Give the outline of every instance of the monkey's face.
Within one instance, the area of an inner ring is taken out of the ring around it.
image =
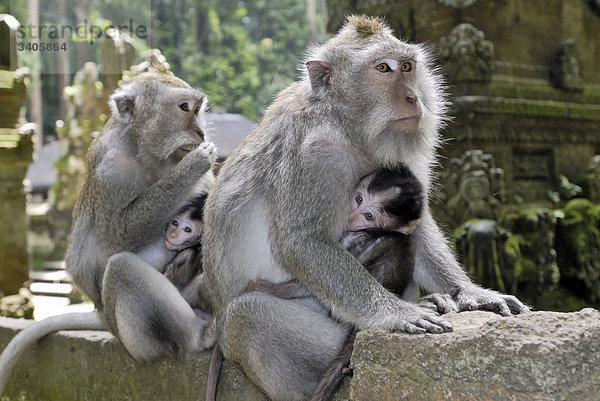
[[[199,243],[202,233],[202,222],[191,218],[191,212],[189,211],[173,217],[166,230],[165,235],[165,244],[167,248],[172,251],[179,251]]]
[[[410,193],[410,189],[399,185],[392,185],[380,190],[375,190],[369,187],[377,173],[372,173],[363,178],[359,183],[356,188],[352,202],[352,206],[348,224],[348,229],[351,231],[370,229],[379,229],[387,231],[395,231],[407,235],[412,233],[415,229],[420,219],[415,213],[416,204],[420,205],[420,199],[410,199],[416,195]],[[406,207],[402,208],[395,207],[390,208],[391,204],[399,202]]]
[[[382,58],[377,57],[367,64],[365,73],[367,77],[366,81],[373,84],[368,90],[372,92],[373,108],[379,110],[379,114],[382,118],[381,123],[398,132],[412,132],[417,130],[422,114],[422,105],[416,91],[417,61],[408,54],[391,54]]]
[[[348,229],[352,231],[376,228],[384,229],[388,230],[395,226],[395,222],[384,212],[383,205],[389,197],[384,191],[375,193],[368,191],[368,187],[375,174],[375,172],[363,178],[359,183],[355,191],[352,202],[352,206],[348,224]]]
[[[145,133],[139,138],[140,148],[139,156],[143,157],[148,156],[153,162],[163,166],[175,165],[187,154],[199,146],[205,139],[205,128],[204,113],[206,106],[206,98],[203,92],[189,88],[171,87],[159,82],[156,90],[157,96],[148,100],[147,112],[135,117],[145,123],[145,127],[150,127],[150,131]]]

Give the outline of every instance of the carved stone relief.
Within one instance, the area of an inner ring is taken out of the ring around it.
[[[438,47],[439,62],[443,65],[448,79],[452,82],[479,82],[486,83],[491,81],[492,69],[492,61],[494,54],[494,47],[492,42],[485,40],[485,36],[483,32],[478,30],[471,24],[466,23],[456,26],[449,35],[441,38]]]

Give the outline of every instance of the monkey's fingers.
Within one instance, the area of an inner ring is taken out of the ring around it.
[[[460,297],[460,298],[457,302],[458,307],[460,312],[461,311],[473,311],[479,309],[479,305],[475,300],[470,298]]]
[[[514,314],[529,313],[529,308],[523,304],[514,296],[501,294],[491,290],[476,287],[472,289],[463,289],[456,295],[458,307],[462,311],[468,311],[480,309],[493,311],[504,316],[510,316]]]
[[[446,314],[452,312],[458,312],[459,310],[458,306],[452,298],[450,294],[444,294],[434,293],[426,296],[422,298],[418,303],[419,306],[427,308],[432,309],[441,314]]]
[[[396,329],[393,331],[397,331],[404,332],[410,334],[425,334],[426,330],[423,328],[411,322],[402,320],[398,323]]]
[[[436,316],[425,316],[424,319],[432,323],[437,327],[441,328],[442,332],[452,332],[453,330],[453,326],[448,322],[443,319],[439,318]]]
[[[433,315],[427,313],[410,321],[402,320],[398,326],[398,330],[411,334],[423,334],[427,332],[436,334],[440,334],[445,332],[449,332],[453,330],[452,325],[448,322]]]
[[[510,309],[513,314],[524,314],[531,313],[531,311],[530,307],[526,305],[519,301],[516,297],[510,295],[505,297],[505,301],[506,301]]]

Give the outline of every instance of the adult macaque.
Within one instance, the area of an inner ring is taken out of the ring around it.
[[[211,171],[216,155],[214,144],[205,141],[204,110],[206,106],[206,95],[169,73],[154,71],[139,76],[116,91],[110,98],[112,116],[102,132],[93,142],[88,152],[86,177],[74,212],[72,233],[65,258],[67,269],[74,282],[96,304],[97,312],[65,315],[46,319],[25,329],[11,341],[0,358],[0,390],[4,385],[14,364],[25,347],[49,332],[66,329],[96,329],[107,328],[120,339],[131,355],[138,360],[146,360],[203,349],[210,344],[212,338],[203,336],[206,321],[197,316],[178,291],[161,272],[174,253],[165,247],[164,230],[171,216],[194,195],[207,193],[215,180]]]
[[[203,238],[203,261],[209,295],[218,324],[218,343],[225,357],[240,364],[248,376],[273,400],[304,400],[310,397],[326,369],[339,353],[347,338],[347,324],[363,329],[378,327],[411,333],[440,333],[451,330],[451,326],[432,311],[401,299],[384,288],[340,243],[349,215],[354,188],[360,178],[376,170],[404,164],[417,176],[427,194],[430,189],[430,172],[446,107],[441,84],[423,47],[402,42],[393,36],[390,29],[378,18],[350,17],[341,32],[322,46],[315,46],[309,53],[304,77],[280,93],[257,127],[230,156],[222,168],[206,205]],[[454,257],[426,206],[413,236],[415,259],[413,278],[418,285],[428,291],[455,295],[435,298],[439,310],[466,310],[485,308],[506,314],[527,312],[527,308],[515,298],[482,288],[471,282]],[[294,300],[281,299],[259,291],[243,292],[249,282],[260,280],[278,283],[293,279],[309,290],[334,318]]]

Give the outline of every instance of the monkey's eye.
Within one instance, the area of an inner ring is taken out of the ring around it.
[[[187,233],[191,233],[192,231],[193,230],[189,227],[186,227],[182,230]]]
[[[191,102],[184,102],[180,104],[179,103],[179,107],[182,111],[186,112],[189,112],[191,110],[190,105],[191,107]]]
[[[357,194],[355,198],[355,203],[356,201],[357,205],[361,205],[363,201],[363,199],[362,195],[358,194]]]
[[[198,116],[200,109],[200,107],[196,107],[194,110],[194,115],[197,116]]]
[[[411,71],[413,67],[412,68],[412,63],[406,61],[401,64],[400,69],[403,72],[407,72]]]
[[[364,215],[367,221],[373,221],[374,219],[374,215],[372,213],[368,212],[369,213],[365,213]]]
[[[179,224],[177,220],[173,220],[171,224],[176,227],[178,227]]]
[[[386,63],[379,63],[375,68],[380,72],[385,73],[390,72],[391,70],[390,66]]]

